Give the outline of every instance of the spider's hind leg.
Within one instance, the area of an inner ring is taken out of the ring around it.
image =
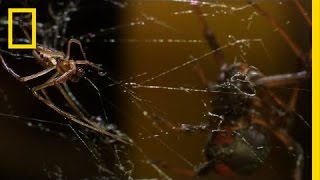
[[[277,137],[288,149],[293,155],[292,155],[295,159],[295,164],[293,172],[293,180],[301,180],[302,178],[302,174],[304,162],[304,152],[300,144],[298,143],[288,135],[285,131],[281,130],[278,130],[275,132],[274,133]]]
[[[270,124],[263,120],[264,119],[254,118],[254,123],[258,124],[264,127],[274,134],[273,135],[287,148],[287,149],[289,153],[294,158],[295,164],[292,179],[295,180],[300,180],[302,179],[302,175],[304,162],[304,153],[303,149],[300,144],[291,137],[288,133],[287,129],[283,128],[280,128]]]
[[[83,122],[83,121],[79,119],[75,116],[63,110],[55,105],[51,100],[47,99],[39,94],[38,91],[42,90],[45,88],[37,89],[33,88],[32,91],[33,95],[39,100],[61,115],[71,121],[77,124],[87,128],[91,130],[110,137],[118,141],[122,142],[126,144],[131,144],[131,141],[126,138],[127,137],[122,137],[118,135],[111,133],[93,123],[89,121],[87,121]]]
[[[9,73],[10,74],[14,77],[21,82],[25,82],[39,77],[48,73],[55,69],[55,67],[45,69],[39,72],[28,76],[22,77],[13,71],[6,63],[1,54],[0,53],[0,58],[2,63],[4,67]]]
[[[88,116],[90,120],[90,116],[89,114],[85,109],[83,106],[77,99],[73,94],[69,88],[69,87],[66,82],[61,85],[59,84],[56,86],[57,88],[64,97],[70,106],[73,110],[81,119],[85,119]]]

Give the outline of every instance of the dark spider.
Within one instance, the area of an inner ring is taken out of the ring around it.
[[[265,159],[268,157],[270,149],[270,136],[274,136],[287,147],[288,151],[292,152],[295,159],[295,164],[292,179],[297,180],[301,180],[304,158],[304,153],[302,148],[299,143],[294,140],[288,132],[291,127],[294,116],[294,111],[298,94],[298,90],[294,89],[289,103],[285,103],[271,91],[271,87],[276,87],[288,85],[293,85],[298,86],[301,81],[310,78],[311,57],[309,52],[305,55],[291,39],[275,18],[270,15],[257,4],[250,0],[246,1],[261,15],[268,19],[288,44],[304,66],[300,71],[295,73],[266,76],[256,68],[245,63],[239,62],[231,64],[227,64],[223,54],[213,32],[209,27],[204,17],[197,1],[192,1],[192,7],[194,12],[198,17],[204,28],[204,35],[210,47],[213,51],[214,57],[220,69],[220,73],[215,84],[212,83],[206,79],[204,72],[199,65],[194,66],[201,80],[207,87],[209,92],[224,92],[217,96],[213,96],[211,102],[212,109],[210,113],[215,115],[216,118],[210,120],[209,125],[205,126],[185,126],[178,128],[168,123],[165,124],[178,131],[186,131],[205,130],[210,131],[209,139],[205,151],[207,161],[193,171],[180,168],[172,168],[176,172],[190,176],[202,176],[213,170],[220,175],[230,177],[251,174],[264,164]],[[306,12],[298,0],[294,0],[295,4],[308,22],[311,22]],[[155,162],[166,168],[171,169],[165,162]]]

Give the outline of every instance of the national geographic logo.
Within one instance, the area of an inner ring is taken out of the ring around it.
[[[36,8],[9,8],[8,11],[8,49],[36,49]],[[14,13],[18,14],[19,13],[30,13],[31,15],[32,33],[31,39],[29,39],[31,43],[32,44],[13,44],[13,15]]]

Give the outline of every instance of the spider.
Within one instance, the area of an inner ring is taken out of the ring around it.
[[[270,137],[272,136],[276,138],[287,147],[288,151],[292,152],[295,162],[292,179],[297,180],[301,180],[304,158],[304,153],[300,144],[293,139],[289,133],[294,117],[294,111],[297,99],[298,93],[297,89],[294,90],[290,98],[289,103],[285,103],[271,91],[271,88],[288,85],[298,86],[301,81],[310,78],[311,57],[309,52],[305,55],[291,39],[280,25],[275,18],[270,15],[256,3],[250,0],[246,1],[261,15],[267,18],[279,32],[284,39],[305,67],[298,72],[295,73],[266,76],[255,67],[249,65],[243,62],[239,62],[231,64],[227,64],[223,54],[213,32],[202,14],[198,1],[192,1],[191,4],[193,11],[200,21],[204,29],[203,33],[210,47],[214,53],[214,57],[218,66],[221,68],[215,85],[206,79],[204,72],[199,65],[195,65],[195,69],[201,81],[206,85],[209,92],[227,92],[217,96],[212,96],[210,114],[214,115],[207,126],[193,126],[185,125],[181,127],[176,127],[169,123],[164,124],[170,128],[179,131],[185,131],[190,132],[198,130],[206,130],[210,132],[208,142],[204,151],[206,156],[207,161],[194,170],[190,170],[181,168],[172,168],[165,162],[155,162],[163,167],[188,176],[202,176],[214,171],[221,176],[232,177],[251,174],[263,165],[264,160],[268,157],[270,149]],[[295,0],[294,2],[309,24],[311,21],[299,1]]]
[[[128,143],[127,140],[119,135],[114,134],[107,131],[89,118],[89,114],[83,107],[71,91],[68,85],[68,82],[78,82],[84,75],[85,71],[81,66],[87,66],[97,71],[101,75],[103,75],[101,66],[88,61],[80,41],[75,39],[71,39],[68,41],[67,52],[65,55],[63,52],[37,45],[36,49],[32,50],[32,58],[45,69],[29,76],[22,77],[9,67],[5,61],[1,53],[0,54],[0,58],[4,68],[16,79],[21,82],[27,82],[38,78],[51,72],[55,72],[47,81],[42,84],[36,86],[30,89],[34,96],[55,111],[71,121],[76,123],[89,129],[107,136],[124,143]],[[63,110],[54,104],[46,92],[46,88],[50,87],[55,86],[63,96],[76,115],[76,116]],[[83,58],[82,60],[76,60],[70,59],[70,49],[73,44],[79,45]],[[25,29],[20,22],[20,26],[23,32],[29,41],[31,39],[26,29]],[[13,55],[12,53],[1,50],[2,53]]]

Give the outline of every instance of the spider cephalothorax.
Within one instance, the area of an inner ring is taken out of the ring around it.
[[[251,112],[252,100],[256,95],[256,89],[254,81],[257,79],[262,77],[263,75],[258,69],[245,63],[239,63],[241,62],[229,65],[225,64],[221,67],[221,72],[219,75],[218,84],[214,85],[210,83],[208,88],[213,92],[222,92],[219,95],[213,94],[213,98],[211,102],[213,108],[211,113],[218,114],[223,113],[224,119],[231,122],[236,121],[240,117],[248,115]]]

